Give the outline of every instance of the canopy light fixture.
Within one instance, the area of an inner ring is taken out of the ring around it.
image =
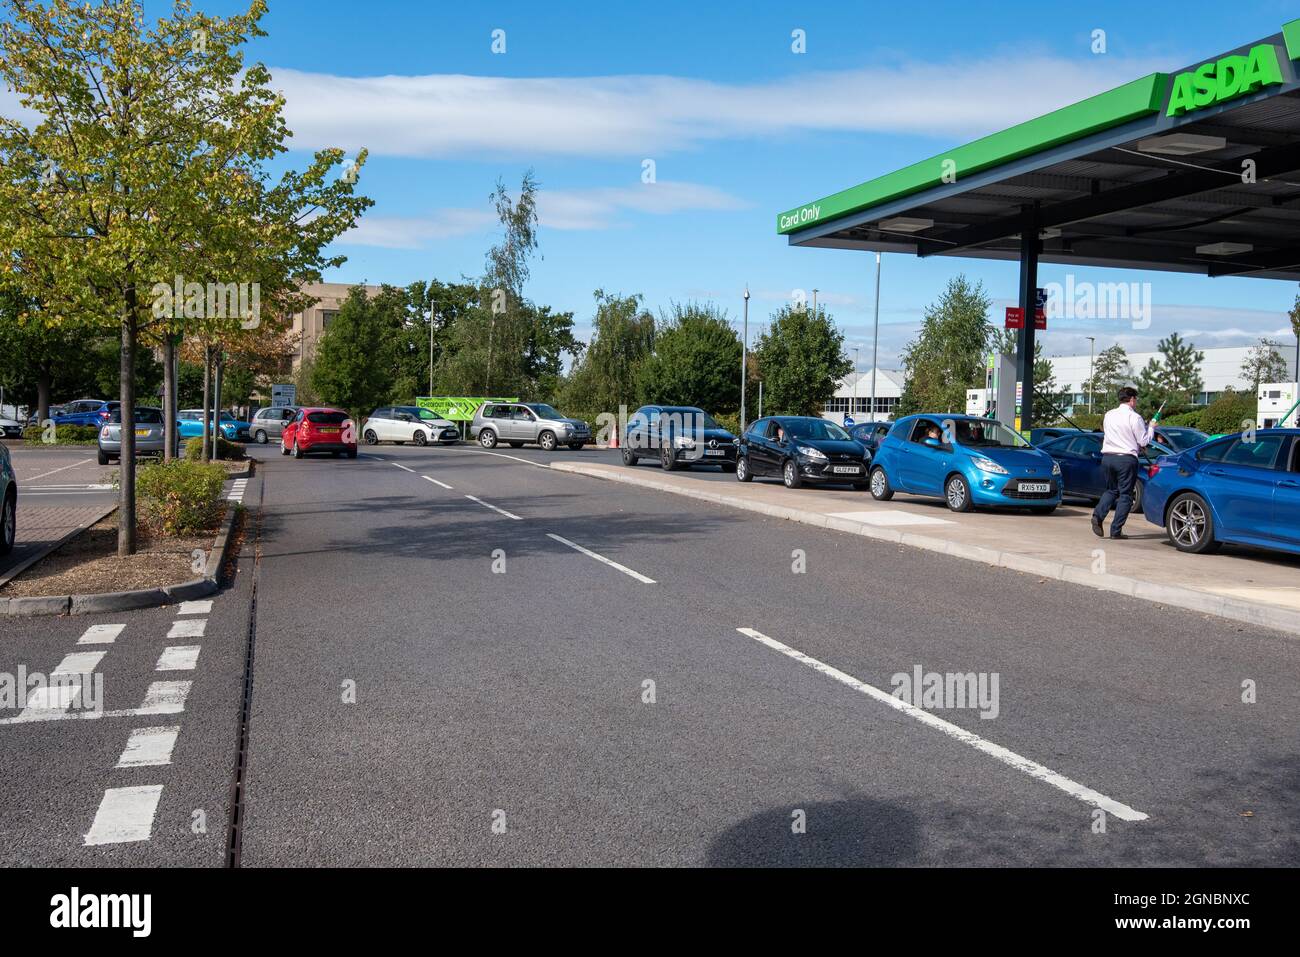
[[[897,217],[881,221],[877,226],[884,231],[905,232],[909,233],[922,231],[933,227],[934,223],[933,219],[926,219],[907,217]]]
[[[1149,138],[1138,141],[1138,150],[1142,152],[1176,156],[1183,156],[1223,149],[1227,144],[1227,138],[1187,133],[1172,133]]]
[[[1196,253],[1200,255],[1221,256],[1231,256],[1250,252],[1254,249],[1253,244],[1228,242],[1219,242],[1217,243],[1203,245],[1196,247]]]

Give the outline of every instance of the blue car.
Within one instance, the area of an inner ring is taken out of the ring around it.
[[[893,422],[867,422],[854,425],[847,429],[852,438],[873,454],[878,447],[880,441],[892,428]]]
[[[219,417],[221,436],[230,441],[248,441],[250,437],[250,423],[237,419],[229,413],[223,411]],[[185,439],[201,436],[203,429],[203,409],[186,409],[178,412],[178,423],[180,438]]]
[[[1300,429],[1264,429],[1254,432],[1227,436],[1155,461],[1157,470],[1146,482],[1145,519],[1166,529],[1170,542],[1182,552],[1203,553],[1217,550],[1224,543],[1241,544],[1300,554]]]
[[[1061,468],[1062,495],[1099,500],[1106,490],[1106,481],[1101,467],[1103,434],[1096,432],[1073,432],[1075,433],[1044,442],[1039,448],[1051,456]],[[1174,450],[1154,440],[1143,452],[1140,458],[1134,497],[1133,512],[1141,512],[1146,482],[1159,457],[1174,454]]]
[[[50,411],[50,417],[56,425],[102,426],[111,416],[113,411],[120,406],[121,402],[89,399],[84,399],[65,403],[60,408],[58,412],[52,407]]]
[[[888,501],[897,492],[944,498],[952,511],[965,512],[976,506],[1028,508],[1036,512],[1051,513],[1061,504],[1061,469],[1050,455],[1031,446],[1019,433],[992,419],[970,416],[939,414],[920,414],[900,418],[878,447],[871,469],[869,486],[875,500]]]

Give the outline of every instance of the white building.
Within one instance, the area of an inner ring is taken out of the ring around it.
[[[823,411],[823,417],[839,423],[846,412],[850,412],[857,422],[891,419],[900,398],[906,380],[903,371],[880,369],[876,372],[875,391],[876,400],[874,411],[870,409],[872,390],[872,369],[861,373],[852,373],[839,382],[833,397]]]

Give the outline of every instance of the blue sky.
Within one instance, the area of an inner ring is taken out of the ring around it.
[[[340,247],[350,260],[328,280],[395,283],[478,274],[496,229],[486,198],[500,175],[511,185],[531,166],[542,186],[541,254],[527,292],[536,301],[574,312],[582,330],[590,323],[593,289],[640,293],[656,311],[675,300],[712,299],[739,318],[742,288],[751,286],[751,326],[759,324],[797,289],[816,289],[853,344],[870,351],[874,257],[859,252],[791,248],[775,233],[774,214],[1151,71],[1175,68],[1276,31],[1300,11],[1285,3],[862,3],[531,3],[272,0],[264,37],[249,53],[269,66],[286,96],[296,150],[331,145],[372,150],[359,187],[378,202]],[[1293,342],[1285,316],[1297,287],[1270,280],[1200,278],[1158,273],[1075,270],[1076,280],[1151,282],[1155,320],[1146,331],[1103,320],[1056,321],[1043,342],[1050,355],[1087,351],[1087,335],[1138,351],[1174,328],[1204,346],[1245,344],[1265,334]],[[881,366],[892,367],[926,306],[957,271],[982,281],[999,305],[1015,296],[1015,264],[885,257],[881,301]],[[1091,52],[1093,30],[1106,31],[1106,53]],[[1066,268],[1045,266],[1042,282],[1063,281]],[[492,30],[505,30],[506,52],[492,53]],[[806,53],[791,51],[794,29],[806,31]],[[239,4],[198,2],[209,12],[229,12]],[[641,182],[646,160],[655,162],[655,184]]]

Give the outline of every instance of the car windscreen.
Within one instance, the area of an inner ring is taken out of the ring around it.
[[[952,434],[960,446],[979,448],[1027,448],[1031,445],[1017,432],[993,420],[975,420],[964,419],[952,421]]]
[[[348,417],[345,413],[339,412],[318,411],[307,414],[307,420],[314,423],[329,425],[339,425],[347,421]]]
[[[420,408],[415,410],[421,420],[428,421],[433,421],[440,420],[442,417],[428,409]]]
[[[830,440],[849,441],[850,437],[846,431],[839,426],[826,420],[814,419],[797,419],[783,423],[788,434],[795,438],[811,440]]]
[[[161,410],[153,408],[135,408],[134,413],[134,423],[139,424],[162,424],[163,418]],[[121,411],[118,407],[111,412],[110,422],[121,424]]]
[[[1193,430],[1179,430],[1162,430],[1162,434],[1167,438],[1170,446],[1177,451],[1183,451],[1197,446],[1205,442],[1208,437],[1205,433]]]
[[[547,404],[541,403],[529,404],[526,407],[534,411],[540,418],[549,419],[560,419],[565,418],[556,410]]]

